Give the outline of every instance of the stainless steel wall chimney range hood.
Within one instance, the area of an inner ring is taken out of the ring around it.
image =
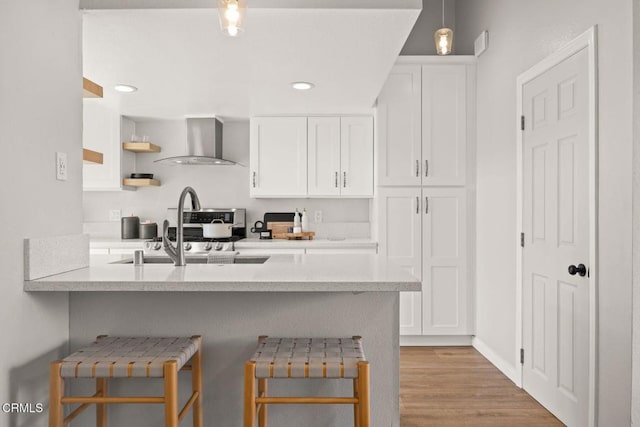
[[[223,139],[223,125],[221,121],[216,118],[186,118],[187,127],[186,150],[186,154],[182,156],[176,156],[161,159],[154,161],[167,164],[188,165],[235,165],[236,162],[226,160],[222,157]]]

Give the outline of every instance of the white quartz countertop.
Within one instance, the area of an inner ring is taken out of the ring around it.
[[[24,281],[24,291],[121,291],[228,292],[377,292],[420,291],[422,286],[419,280],[404,270],[388,263],[383,256],[364,254],[332,255],[326,254],[309,254],[305,255],[273,255],[263,264],[190,264],[184,267],[175,267],[171,264],[148,264],[142,265],[93,263],[88,267],[31,281]]]
[[[263,240],[254,238],[247,238],[235,242],[236,249],[305,249],[309,248],[320,249],[373,249],[377,248],[377,242],[370,239],[365,239],[347,238],[338,240],[332,239],[296,240],[274,239],[267,239]],[[142,248],[143,244],[147,239],[130,239],[108,238],[105,237],[99,238],[92,237],[90,241],[90,247],[95,248]]]

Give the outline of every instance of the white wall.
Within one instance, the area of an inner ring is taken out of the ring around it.
[[[2,0],[0,4],[0,125],[0,143],[4,161],[0,173],[0,222],[2,226],[2,242],[0,246],[0,323],[2,327],[2,344],[0,348],[0,402],[48,402],[48,364],[66,352],[68,336],[68,298],[66,294],[36,295],[23,292],[23,238],[28,237],[80,233],[82,217],[81,192],[82,155],[81,150],[81,26],[77,0]],[[0,411],[0,426],[48,426],[46,410],[43,414],[10,415]],[[69,180],[63,183],[55,180],[55,151],[67,152],[69,162]]]
[[[633,217],[633,329],[632,406],[632,425],[640,427],[640,51],[638,47],[640,43],[640,1],[634,0],[633,5],[634,22],[633,26],[634,36],[634,70],[633,74],[634,84],[633,94],[634,98],[633,113],[633,121],[634,125],[633,132]]]
[[[437,29],[442,28],[442,0],[423,0],[423,8],[401,52],[401,55],[435,55],[436,51],[434,39],[434,34]],[[444,0],[445,16],[445,25],[455,31],[456,0]],[[455,34],[454,35],[454,41],[453,52],[457,54]]]
[[[599,165],[600,277],[599,390],[599,419],[602,426],[630,425],[631,355],[631,189],[632,27],[631,1],[626,0],[568,0],[564,1],[488,0],[458,0],[456,21],[458,53],[472,53],[474,39],[484,29],[490,33],[489,49],[478,61],[477,270],[477,336],[499,357],[515,368],[515,266],[516,216],[516,148],[515,141],[516,77],[593,25],[599,25],[599,115]]]
[[[136,123],[136,134],[149,136],[150,140],[163,147],[160,154],[136,154],[136,171],[153,173],[162,183],[161,187],[140,188],[136,191],[112,192],[84,192],[84,220],[88,223],[100,223],[108,220],[108,210],[121,208],[123,215],[135,214],[144,219],[154,220],[160,225],[165,216],[167,207],[176,207],[179,194],[185,186],[190,185],[197,191],[203,207],[246,207],[248,225],[262,219],[265,212],[285,212],[305,208],[311,216],[315,210],[323,210],[323,223],[356,223],[357,232],[370,231],[366,224],[369,220],[369,199],[253,199],[249,197],[249,121],[227,121],[224,125],[224,157],[241,163],[246,166],[177,166],[153,163],[155,159],[185,154],[186,134],[186,123],[182,120],[140,121]],[[101,230],[119,234],[119,222]],[[329,232],[342,233],[341,228]]]

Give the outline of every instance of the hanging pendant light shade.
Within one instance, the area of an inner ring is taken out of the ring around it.
[[[240,33],[244,31],[243,23],[246,10],[246,4],[245,0],[218,0],[218,13],[222,30],[227,35],[233,37],[240,35]]]
[[[451,54],[453,46],[453,30],[449,28],[445,27],[444,20],[444,0],[442,0],[442,27],[436,31],[434,35],[434,39],[436,47],[437,54],[442,56]]]

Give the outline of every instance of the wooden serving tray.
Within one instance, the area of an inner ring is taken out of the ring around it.
[[[315,235],[315,232],[302,232],[300,233],[274,233],[273,236],[274,239],[301,240],[304,239],[313,240]]]

